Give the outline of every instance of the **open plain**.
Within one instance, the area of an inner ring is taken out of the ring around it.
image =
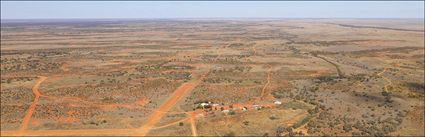
[[[414,19],[248,19],[230,20],[207,19],[153,20],[48,20],[2,21],[1,32],[1,136],[24,136],[28,135],[59,136],[85,135],[94,136],[116,135],[131,136],[294,136],[345,136],[354,135],[371,136],[397,135],[424,136],[424,96],[424,21]]]

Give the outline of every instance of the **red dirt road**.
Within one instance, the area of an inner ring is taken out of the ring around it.
[[[192,90],[201,82],[202,78],[198,79],[200,80],[193,81],[186,83],[185,83],[178,88],[176,90],[170,98],[162,105],[147,118],[146,123],[143,125],[137,130],[136,131],[134,135],[139,136],[145,136],[166,113],[166,111],[167,111],[173,107],[185,94]]]
[[[191,125],[191,128],[192,136],[197,136],[197,132],[196,128],[195,117],[195,115],[196,117],[195,112],[191,112],[187,113],[189,117],[189,121]]]
[[[189,118],[186,118],[179,120],[162,126],[158,126],[151,129],[159,129],[164,128],[175,125],[179,124],[180,122],[184,122],[188,120],[189,120]]]
[[[40,79],[38,80],[34,86],[33,85],[32,91],[35,97],[32,103],[27,111],[27,112],[24,118],[23,119],[20,129],[20,131],[23,131],[27,129],[28,125],[29,122],[31,118],[36,106],[41,95],[41,93],[39,91],[40,84],[45,80],[47,79],[47,77],[41,76],[39,76]]]
[[[271,67],[272,66],[268,65],[269,68],[267,78],[267,82],[264,86],[261,93],[260,99],[264,99],[265,94],[266,90],[270,84],[271,80],[271,75],[272,77],[271,72]]]
[[[98,135],[96,136],[103,135],[125,135],[144,136],[152,129],[154,129],[155,124],[166,114],[168,110],[172,108],[184,95],[195,88],[202,80],[205,75],[197,80],[192,81],[185,83],[175,90],[172,96],[162,105],[149,116],[146,121],[140,128],[136,129],[103,129],[69,130],[30,130],[8,131],[1,131],[1,136],[24,136],[28,135],[35,136],[39,135],[46,136],[68,136],[91,135]],[[40,77],[40,80],[33,86],[33,91],[36,96],[32,106],[29,110],[25,119],[23,123],[24,128],[20,128],[25,130],[33,111],[41,94],[38,90],[40,83],[44,81],[48,77]]]

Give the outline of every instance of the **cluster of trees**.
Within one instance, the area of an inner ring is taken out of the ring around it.
[[[293,130],[293,127],[287,127],[287,128],[280,126],[278,126],[275,131],[276,132],[276,136],[278,137],[285,136],[291,136],[289,137],[298,136],[304,136],[304,133],[302,131],[296,132]]]
[[[203,79],[203,82],[210,83],[224,83],[222,82],[232,83],[239,84],[243,82],[243,80],[238,80],[227,78],[206,78],[208,79]]]
[[[10,102],[21,101],[30,102],[34,99],[33,98],[32,92],[30,88],[18,87],[14,88],[1,89],[1,100],[2,104],[6,102]]]
[[[347,78],[349,80],[354,80],[363,82],[367,82],[372,78],[366,74],[351,74],[351,75],[344,77]]]
[[[167,79],[174,80],[182,80],[187,81],[191,79],[191,73],[187,72],[173,72],[169,73],[166,73],[164,74]]]
[[[301,51],[293,46],[288,46],[289,50],[290,50],[295,54],[299,54],[300,52]]]
[[[130,74],[126,71],[117,71],[113,72],[101,72],[96,74],[99,76],[107,76],[114,77],[125,76],[126,74]]]
[[[46,71],[50,72],[54,70],[59,69],[61,65],[61,63],[53,62],[48,62],[36,60],[24,60],[20,62],[19,62],[4,64],[2,64],[1,69],[2,73],[12,72],[21,71]]]
[[[293,128],[297,128],[297,126],[307,123],[307,127],[309,135],[340,135],[342,130],[346,134],[369,136],[383,136],[395,131],[399,125],[400,125],[405,114],[404,112],[399,112],[397,116],[381,116],[374,113],[383,111],[384,113],[393,111],[390,105],[390,110],[386,107],[381,109],[378,103],[378,108],[370,106],[368,108],[363,107],[372,113],[363,114],[367,117],[359,117],[357,121],[355,117],[349,117],[334,113],[333,109],[331,104],[324,102],[324,100],[320,98],[319,89],[320,83],[324,81],[326,85],[331,81],[336,82],[337,77],[321,77],[317,79],[321,82],[314,84],[308,88],[304,87],[298,88],[294,90],[288,90],[284,88],[277,88],[270,93],[276,98],[289,98],[295,100],[302,101],[314,105],[314,108],[308,110],[310,117],[298,122]],[[366,75],[353,75],[344,78],[353,80],[366,81],[374,77],[370,77]],[[392,102],[391,98],[392,94],[384,91],[380,93],[385,99],[385,104],[391,104]],[[372,99],[374,98],[366,94],[365,96]],[[332,94],[337,94],[337,92],[332,92]],[[333,131],[331,132],[322,132],[324,131]]]
[[[227,72],[247,72],[251,70],[253,68],[250,66],[238,66],[230,68],[226,68],[216,69],[212,70],[212,73],[216,73]]]
[[[27,81],[31,81],[34,79],[31,77],[18,77],[14,78],[11,78],[1,79],[1,83],[8,83],[8,84],[15,81],[17,82],[21,81],[26,82]]]
[[[43,52],[38,52],[34,53],[35,56],[39,57],[43,57],[58,56],[62,56],[69,55],[69,53],[64,51],[45,51]]]
[[[185,66],[173,65],[169,65],[165,66],[166,63],[169,63],[167,62],[162,62],[162,63],[151,65],[149,65],[139,66],[135,68],[136,70],[141,72],[144,71],[155,71],[163,69],[177,69],[175,70],[193,69],[193,67],[191,66]]]

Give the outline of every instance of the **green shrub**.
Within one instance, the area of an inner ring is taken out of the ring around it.
[[[300,121],[299,121],[293,125],[292,126],[294,129],[299,127],[307,123],[310,119],[314,117],[314,115],[309,115],[303,119]]]

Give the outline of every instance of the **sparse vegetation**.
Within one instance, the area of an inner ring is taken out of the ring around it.
[[[300,18],[289,21],[283,20],[155,20],[107,22],[103,21],[42,23],[2,23],[1,49],[1,133],[23,133],[28,130],[56,135],[73,136],[75,130],[83,131],[88,135],[98,135],[98,130],[102,129],[104,135],[127,135],[131,132],[138,133],[143,129],[149,130],[140,135],[157,136],[189,136],[195,133],[199,136],[384,136],[424,136],[423,100],[425,96],[424,87],[423,31],[409,31],[384,27],[365,28],[341,23],[369,23],[379,25],[390,25],[414,28],[418,21],[394,20],[382,22],[374,20],[333,20],[305,21]]]

